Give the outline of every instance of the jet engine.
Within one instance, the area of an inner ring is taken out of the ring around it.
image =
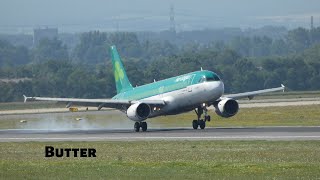
[[[132,120],[135,121],[142,121],[148,118],[151,113],[151,109],[149,105],[144,103],[136,103],[132,105],[127,109],[127,117]]]
[[[217,104],[215,106],[215,111],[218,115],[226,118],[234,116],[238,111],[239,110],[239,106],[237,101],[233,99],[229,98],[227,98],[222,100]]]

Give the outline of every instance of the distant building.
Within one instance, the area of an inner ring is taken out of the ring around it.
[[[34,29],[33,41],[33,45],[35,46],[39,43],[41,39],[46,39],[44,38],[51,39],[58,38],[58,28],[37,28],[39,29]]]

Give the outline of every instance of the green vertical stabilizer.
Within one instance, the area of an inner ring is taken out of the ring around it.
[[[115,79],[117,92],[118,94],[129,90],[132,90],[133,88],[127,76],[126,72],[124,68],[120,57],[115,46],[111,46],[110,48],[113,67],[113,71]]]

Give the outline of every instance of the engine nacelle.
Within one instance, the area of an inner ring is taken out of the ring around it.
[[[151,113],[151,109],[149,105],[144,103],[136,103],[132,105],[127,109],[127,117],[132,120],[135,121],[142,121],[148,118]]]
[[[239,108],[238,102],[236,100],[229,98],[227,98],[222,100],[216,105],[215,106],[215,112],[220,116],[228,118],[233,116],[238,112]]]

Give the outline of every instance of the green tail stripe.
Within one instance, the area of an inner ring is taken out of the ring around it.
[[[111,52],[113,68],[113,71],[115,79],[117,92],[119,95],[119,93],[127,91],[133,89],[133,88],[128,78],[125,70],[123,66],[122,61],[119,55],[115,46],[111,46],[110,48]]]

